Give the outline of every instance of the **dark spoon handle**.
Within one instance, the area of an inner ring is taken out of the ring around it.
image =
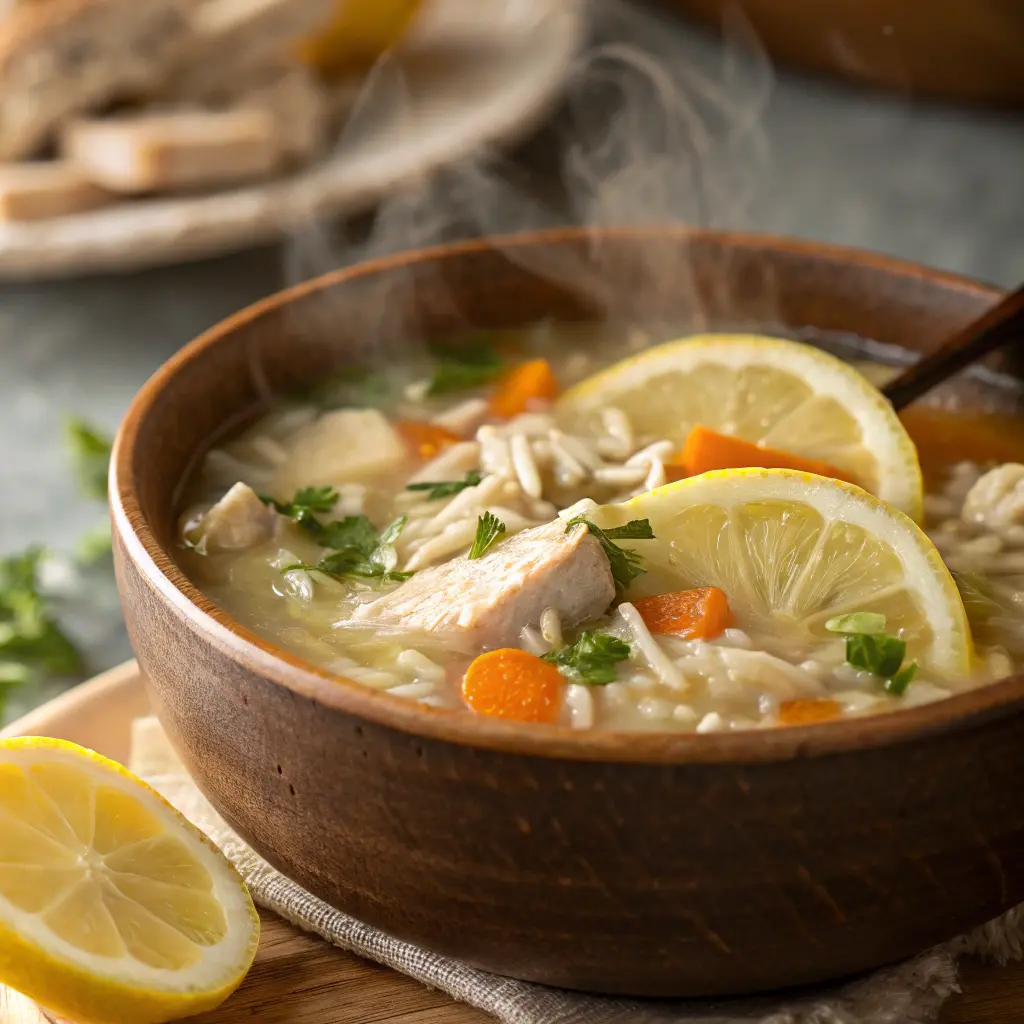
[[[1010,293],[983,315],[959,331],[937,349],[906,370],[884,388],[883,392],[898,411],[934,387],[986,355],[1016,339],[1024,339],[1024,285]]]

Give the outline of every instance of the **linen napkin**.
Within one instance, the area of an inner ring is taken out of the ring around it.
[[[497,976],[432,953],[372,928],[322,902],[274,869],[235,834],[199,791],[177,758],[156,718],[146,717],[133,723],[131,767],[218,845],[243,876],[256,903],[338,947],[380,963],[491,1014],[504,1024],[867,1024],[927,1024],[934,1021],[944,1000],[958,989],[956,959],[967,952],[1004,961],[1021,956],[1024,937],[1024,908],[1017,908],[968,935],[928,951],[911,960],[848,983],[808,993],[746,1000],[642,1000],[588,996]]]

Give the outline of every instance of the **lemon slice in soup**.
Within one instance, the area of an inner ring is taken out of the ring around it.
[[[635,519],[648,519],[656,539],[617,542],[641,555],[646,571],[632,582],[626,599],[711,585],[724,591],[737,624],[753,634],[785,641],[791,637],[796,647],[831,636],[825,622],[848,612],[878,612],[885,616],[887,633],[897,634],[907,642],[907,659],[917,659],[925,671],[960,679],[971,672],[973,656],[968,621],[957,587],[932,542],[908,517],[853,485],[809,474],[781,469],[736,469],[707,473],[649,491],[621,504],[600,506],[586,513],[597,526],[608,529]]]
[[[697,425],[769,448],[825,463],[918,521],[922,511],[922,478],[916,448],[888,401],[859,371],[831,355],[809,345],[758,335],[701,335],[670,342],[620,362],[578,384],[561,396],[557,412],[568,425],[588,431],[603,408],[614,405],[626,413],[637,433],[682,444]]]

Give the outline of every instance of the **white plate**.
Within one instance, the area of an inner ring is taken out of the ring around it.
[[[235,251],[279,239],[314,217],[320,218],[363,210],[395,188],[490,143],[511,140],[533,128],[556,99],[583,38],[585,20],[581,0],[428,0],[427,17],[365,92],[333,153],[317,165],[277,181],[203,196],[129,201],[94,212],[34,223],[0,225],[0,279],[30,279],[132,269]]]

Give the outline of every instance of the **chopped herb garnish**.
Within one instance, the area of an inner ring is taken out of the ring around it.
[[[415,483],[407,485],[405,489],[409,491],[427,491],[426,500],[431,501],[439,500],[458,493],[465,489],[479,485],[482,479],[482,475],[479,470],[474,469],[467,472],[466,476],[461,480]]]
[[[575,643],[541,656],[544,660],[557,665],[561,673],[574,682],[586,685],[606,685],[617,680],[617,663],[628,658],[630,654],[630,646],[615,636],[584,631]]]
[[[26,682],[38,675],[68,676],[80,671],[82,660],[80,654],[53,617],[46,600],[40,592],[39,577],[40,566],[44,553],[40,547],[32,547],[21,553],[0,559],[0,685],[8,686]]]
[[[566,529],[567,534],[574,526],[585,525],[593,536],[600,542],[609,561],[613,577],[618,588],[625,589],[632,580],[646,571],[643,567],[641,556],[631,550],[620,547],[613,541],[617,539],[655,539],[649,520],[633,520],[622,526],[604,530],[598,527],[583,516],[578,516],[569,520]]]
[[[884,614],[869,612],[856,612],[849,614],[841,615],[830,619],[825,623],[825,627],[828,631],[844,634],[878,634],[884,631],[886,623],[886,618]]]
[[[911,662],[885,681],[883,687],[886,692],[893,696],[902,696],[906,691],[910,683],[916,675],[918,668],[917,662]]]
[[[846,659],[851,666],[870,672],[875,675],[885,678],[893,677],[899,670],[906,652],[906,642],[896,637],[884,634],[853,634],[846,637]]]
[[[480,386],[494,380],[503,370],[502,360],[487,338],[477,337],[464,345],[434,344],[431,350],[440,357],[431,377],[427,392],[429,396],[439,395]]]
[[[319,572],[339,580],[348,577],[359,577],[377,579],[388,582],[404,581],[413,576],[414,572],[399,572],[387,567],[395,562],[391,549],[407,522],[407,516],[400,516],[385,527],[383,531],[378,531],[365,515],[349,516],[341,521],[322,523],[303,507],[293,519],[323,547],[332,549],[316,563],[294,563],[280,570],[286,572],[296,569]]]
[[[380,533],[365,515],[353,515],[338,521],[323,523],[306,516],[299,524],[323,547],[334,549],[354,549],[367,558],[380,542]]]
[[[271,497],[260,495],[260,499],[266,504],[272,505],[277,512],[289,518],[297,518],[304,513],[328,513],[333,509],[338,500],[338,492],[331,486],[301,488],[296,491],[291,501],[282,503]]]
[[[489,511],[484,513],[479,517],[476,535],[471,549],[468,555],[468,559],[479,559],[491,549],[497,542],[502,534],[506,533],[506,525]]]
[[[611,540],[630,539],[655,539],[649,520],[631,520],[624,525],[603,530],[605,537]]]
[[[320,384],[311,390],[303,391],[302,398],[313,403],[323,410],[332,410],[340,407],[357,406],[368,406],[378,404],[390,394],[391,385],[385,373],[364,365],[343,368],[333,373]]]
[[[408,516],[403,515],[398,517],[383,530],[380,536],[379,544],[383,546],[393,545],[397,540],[408,521]]]
[[[318,572],[340,581],[354,577],[377,579],[386,582],[404,582],[415,574],[411,571],[402,571],[386,570],[383,565],[375,564],[368,560],[352,560],[350,552],[340,551],[328,554],[316,564],[302,563],[294,563],[283,568],[281,572],[288,572],[296,569],[311,572]]]
[[[66,430],[82,491],[90,497],[107,498],[107,482],[112,444],[111,439],[80,419],[74,418],[67,421]]]

